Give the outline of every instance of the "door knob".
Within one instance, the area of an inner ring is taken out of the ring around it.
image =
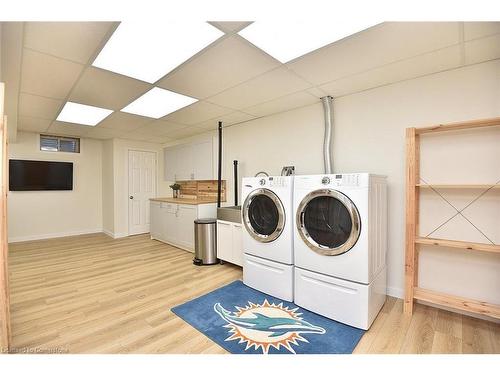
[[[129,196],[129,199],[132,200],[133,198],[133,196]]]

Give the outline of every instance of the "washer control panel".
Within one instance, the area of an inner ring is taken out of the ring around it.
[[[269,177],[269,185],[272,187],[282,187],[287,186],[287,179],[279,176],[271,176],[273,177]]]

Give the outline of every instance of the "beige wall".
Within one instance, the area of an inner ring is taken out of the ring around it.
[[[20,132],[18,142],[10,145],[9,158],[41,160],[57,160],[74,162],[74,191],[9,192],[9,242],[42,238],[46,238],[102,231],[113,237],[128,236],[128,150],[138,150],[156,152],[158,157],[157,194],[163,196],[168,195],[168,186],[163,181],[163,160],[160,146],[152,143],[117,139],[103,141],[81,138],[81,154],[43,152],[39,151],[39,135],[35,133]]]
[[[17,142],[9,144],[9,158],[20,159],[66,161],[74,163],[74,191],[46,191],[8,192],[8,229],[10,242],[41,238],[45,238],[102,231],[102,172],[102,141],[81,138],[81,154],[65,153],[43,152],[39,150],[39,134],[19,132]]]
[[[401,297],[403,293],[404,253],[404,152],[406,127],[500,116],[500,60],[489,62],[406,81],[338,98],[334,102],[335,123],[333,154],[335,172],[369,172],[387,175],[389,187],[389,220],[388,283],[390,294]],[[229,197],[232,197],[232,159],[240,161],[240,176],[250,176],[261,170],[278,175],[283,165],[295,165],[297,174],[319,174],[323,172],[322,150],[323,128],[322,106],[318,104],[228,127],[224,132],[224,175],[228,179]],[[422,286],[500,303],[500,295],[497,290],[500,283],[500,258],[483,254],[470,254],[460,251],[433,250],[432,254],[423,254]],[[470,134],[462,136],[460,142],[450,139],[450,143],[459,149],[472,142],[483,152],[477,153],[469,150],[458,159],[440,151],[443,145],[435,141],[423,145],[423,149],[433,156],[439,155],[443,163],[432,165],[433,160],[423,160],[432,164],[422,170],[433,183],[444,169],[449,173],[439,181],[488,183],[500,180],[499,159],[500,133],[498,129],[481,136]],[[490,235],[498,240],[500,235],[500,209],[496,211],[489,205],[492,218],[487,225]],[[459,235],[464,229],[460,226],[447,232],[450,235]],[[436,214],[436,208],[426,212],[431,217]],[[444,222],[447,217],[445,211],[439,213]],[[463,160],[468,160],[465,168],[460,167]],[[489,198],[498,202],[498,194]],[[485,150],[483,140],[489,145]],[[456,160],[454,168],[449,167]],[[478,165],[482,166],[478,174]]]

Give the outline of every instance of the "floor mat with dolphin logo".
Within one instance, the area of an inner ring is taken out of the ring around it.
[[[223,327],[229,328],[231,334],[225,341],[236,340],[240,343],[246,343],[245,351],[253,347],[256,350],[261,349],[264,354],[268,353],[270,348],[273,347],[278,350],[282,347],[294,354],[295,352],[291,344],[299,346],[299,341],[308,343],[307,339],[302,335],[310,333],[323,334],[326,332],[324,328],[311,324],[299,316],[303,314],[297,312],[298,308],[291,309],[283,305],[283,302],[277,305],[273,303],[271,305],[266,298],[262,304],[255,304],[251,302],[243,308],[236,306],[237,312],[232,313],[222,307],[220,303],[214,304],[214,309],[228,324]]]
[[[240,354],[303,354],[352,353],[365,331],[334,321],[301,308],[290,302],[286,302],[245,286],[241,281],[236,281],[228,285],[181,305],[172,308],[173,312],[218,344],[231,353]]]

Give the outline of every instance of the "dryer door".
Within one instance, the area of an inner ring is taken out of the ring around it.
[[[251,236],[256,240],[260,242],[270,242],[279,237],[283,230],[285,222],[285,214],[283,206],[277,195],[270,190],[266,189],[258,189],[251,192],[247,197],[242,207],[243,222],[246,229]]]
[[[329,256],[342,254],[348,251],[354,246],[358,239],[360,234],[360,217],[357,209],[353,202],[344,194],[332,189],[320,189],[312,192],[305,196],[298,207],[296,215],[296,223],[298,231],[302,239],[310,249],[319,254]]]

